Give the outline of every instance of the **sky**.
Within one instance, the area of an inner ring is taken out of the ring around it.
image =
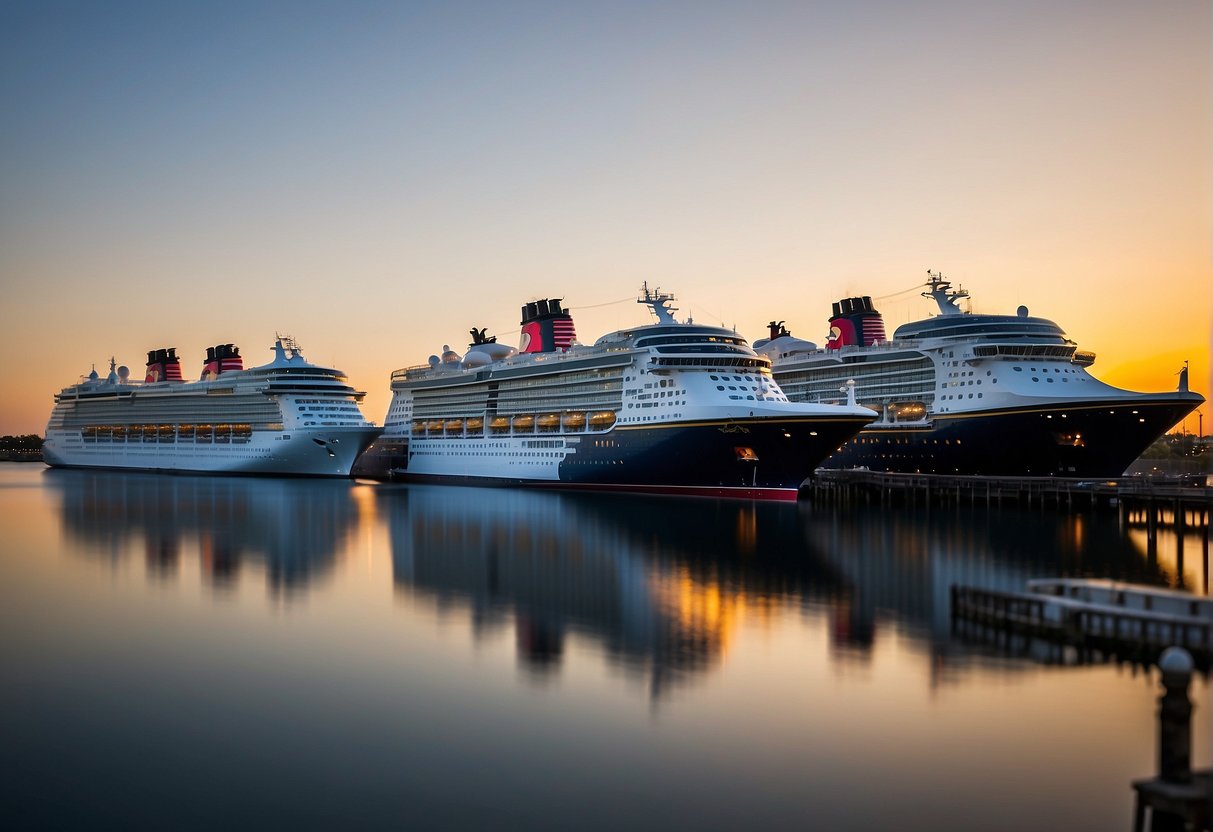
[[[1010,313],[1022,303],[1098,355],[1091,372],[1109,383],[1141,390],[1172,390],[1187,359],[1193,389],[1209,393],[1213,204],[1213,6],[1202,0],[718,2],[74,2],[0,0],[0,434],[42,432],[56,392],[114,356],[139,374],[147,349],[177,346],[187,377],[197,377],[207,345],[237,342],[249,364],[267,362],[276,331],[294,336],[310,360],[340,367],[366,396],[367,417],[384,420],[391,370],[422,363],[446,343],[463,352],[475,326],[516,345],[520,305],[537,298],[564,297],[583,342],[651,318],[634,300],[642,281],[677,294],[682,314],[760,338],[774,318],[802,337],[822,343],[832,302],[858,293],[874,296],[889,328],[935,311],[914,289],[932,268],[968,289],[974,311]]]

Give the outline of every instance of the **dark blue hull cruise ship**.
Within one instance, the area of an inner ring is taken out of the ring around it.
[[[382,436],[357,464],[354,474],[421,482],[591,488],[763,499],[795,499],[802,484],[829,454],[877,416],[857,403],[827,404],[791,402],[772,378],[770,363],[733,330],[676,321],[669,304],[674,297],[645,288],[639,300],[656,315],[656,323],[610,333],[589,347],[576,343],[572,317],[559,300],[540,300],[523,306],[521,344],[518,351],[472,330],[473,342],[463,357],[446,347],[426,365],[392,373],[393,396]]]
[[[1096,379],[1086,370],[1095,361],[1095,354],[1079,349],[1053,321],[1030,316],[1024,306],[1014,315],[976,314],[960,310],[958,302],[969,294],[932,272],[923,295],[937,301],[940,315],[901,326],[886,340],[883,321],[868,297],[849,298],[835,304],[825,349],[792,336],[779,321],[771,323],[771,337],[754,343],[756,350],[772,359],[774,378],[792,401],[826,402],[838,399],[842,390],[854,390],[856,398],[881,416],[840,447],[824,465],[831,468],[858,468],[894,472],[1017,476],[1117,477],[1155,440],[1200,405],[1205,398],[1188,390],[1186,368],[1181,372],[1178,391],[1146,394],[1117,388]]]

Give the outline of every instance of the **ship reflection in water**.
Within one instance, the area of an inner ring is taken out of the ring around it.
[[[8,774],[2,815],[12,828],[218,828],[231,823],[293,829],[515,827],[529,829],[770,828],[984,830],[1098,830],[1126,826],[1132,810],[1130,780],[1153,771],[1156,695],[1149,673],[1129,665],[1050,666],[959,640],[949,627],[948,590],[953,583],[1007,589],[1046,575],[1095,575],[1177,586],[1176,558],[1161,537],[1151,550],[1112,515],[1066,515],[1037,511],[827,509],[810,505],[332,481],[216,478],[0,467],[0,520],[7,533],[0,564],[3,741],[0,765]],[[1209,737],[1209,708],[1196,708],[1192,736]],[[1197,742],[1193,763],[1207,766],[1208,745]],[[1202,583],[1190,557],[1186,585]],[[1202,702],[1208,685],[1199,678],[1192,696]]]
[[[203,579],[217,590],[233,587],[241,571],[253,567],[264,571],[268,590],[273,594],[296,592],[332,571],[335,559],[360,520],[348,481],[300,478],[272,480],[233,477],[173,476],[140,473],[49,470],[43,475],[51,490],[61,498],[62,527],[67,537],[80,542],[79,552],[100,558],[123,559],[142,548],[149,575],[167,580],[178,573],[183,559],[197,557]]]
[[[613,660],[632,672],[648,672],[654,694],[665,685],[709,668],[727,649],[730,636],[743,615],[798,605],[812,596],[824,601],[841,591],[833,569],[804,541],[796,509],[781,505],[730,501],[718,503],[619,496],[415,487],[406,493],[382,490],[380,507],[390,525],[394,579],[400,587],[467,604],[479,631],[504,626],[512,614],[520,660],[531,670],[549,671],[560,664],[566,638],[573,634],[597,641]]]
[[[713,667],[728,650],[734,633],[745,618],[772,619],[786,612],[827,615],[834,658],[863,657],[884,627],[930,646],[935,671],[965,659],[970,651],[950,639],[949,591],[953,583],[1020,591],[1028,579],[1042,575],[1096,575],[1157,584],[1174,582],[1158,561],[1150,562],[1113,525],[1033,512],[898,513],[861,510],[842,514],[814,512],[812,508],[725,501],[721,503],[527,491],[417,487],[378,489],[379,509],[389,523],[394,580],[400,588],[433,597],[444,608],[465,604],[475,632],[484,636],[513,625],[520,662],[529,670],[548,674],[559,667],[569,635],[590,639],[630,673],[648,673],[652,693]]]
[[[722,659],[743,620],[768,621],[786,613],[822,616],[835,659],[862,658],[886,630],[926,645],[937,669],[966,660],[971,651],[951,638],[947,595],[953,583],[1014,591],[1040,575],[1108,577],[1161,585],[1181,583],[1165,560],[1147,558],[1139,545],[1111,524],[1086,517],[1014,511],[914,513],[861,509],[838,513],[775,504],[454,487],[378,485],[307,479],[272,480],[53,470],[43,476],[60,499],[61,526],[78,553],[116,561],[142,553],[148,576],[161,581],[177,577],[183,560],[196,559],[204,582],[219,591],[235,588],[243,572],[261,573],[271,596],[290,596],[331,574],[360,524],[387,523],[393,581],[398,590],[433,598],[445,614],[465,608],[474,633],[485,637],[513,626],[520,664],[538,677],[559,672],[568,637],[586,638],[632,676],[646,679],[652,695],[709,669]],[[375,494],[370,512],[353,497],[358,489]]]

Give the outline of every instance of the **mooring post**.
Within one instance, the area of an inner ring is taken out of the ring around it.
[[[1191,769],[1191,718],[1192,706],[1188,693],[1194,665],[1191,655],[1183,647],[1171,646],[1164,651],[1158,660],[1164,692],[1159,698],[1158,717],[1158,774],[1155,778],[1135,781],[1134,832],[1180,832],[1184,830],[1207,829],[1209,816],[1209,772],[1193,773]],[[1148,828],[1146,822],[1147,810],[1151,814]]]
[[[1191,655],[1181,647],[1169,647],[1163,653],[1159,661],[1164,692],[1159,701],[1159,778],[1165,782],[1178,783],[1187,783],[1192,781],[1191,762],[1191,720],[1192,706],[1188,693],[1194,665]]]

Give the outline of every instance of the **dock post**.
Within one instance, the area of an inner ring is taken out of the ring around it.
[[[1194,665],[1191,655],[1181,647],[1169,647],[1161,656],[1159,662],[1164,692],[1159,701],[1159,778],[1167,782],[1176,783],[1188,783],[1192,780],[1191,764],[1191,718],[1192,706],[1188,693]]]
[[[1192,706],[1188,693],[1194,665],[1191,655],[1183,648],[1172,646],[1163,651],[1158,663],[1164,692],[1159,699],[1158,776],[1150,780],[1135,781],[1134,831],[1139,832],[1145,829],[1146,810],[1151,809],[1149,829],[1153,832],[1179,832],[1186,829],[1205,828],[1208,820],[1207,771],[1195,779],[1191,767],[1191,718]]]

